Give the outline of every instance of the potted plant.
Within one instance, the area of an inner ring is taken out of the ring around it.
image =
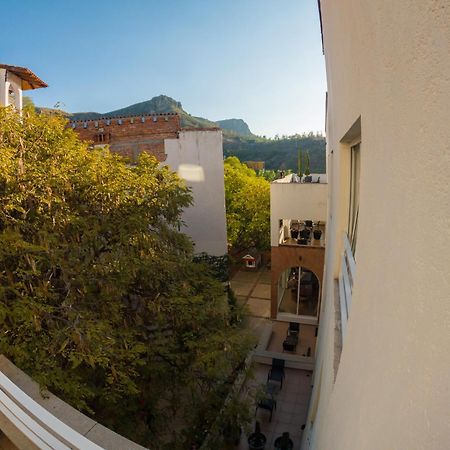
[[[300,233],[300,238],[308,239],[310,236],[310,230],[305,228],[306,229],[301,230]]]
[[[322,232],[323,231],[319,229],[315,229],[313,232],[314,238],[316,240],[320,240],[321,238]]]
[[[274,443],[275,447],[276,450],[292,450],[293,448],[293,442],[290,438],[289,436],[289,432],[284,432],[283,434],[276,439]]]
[[[248,440],[249,450],[264,450],[267,441],[266,437],[260,430],[260,425],[258,421],[257,421],[255,425],[255,430],[248,438]]]

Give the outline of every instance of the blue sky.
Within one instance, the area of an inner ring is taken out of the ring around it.
[[[33,91],[32,96],[37,105],[52,106],[59,102],[66,111],[92,111],[105,112],[165,94],[178,100],[189,113],[210,119],[243,118],[256,134],[269,136],[323,130],[326,83],[323,56],[321,52],[320,28],[316,0],[131,0],[125,1],[105,0],[25,0],[10,2],[0,0],[0,6],[7,6],[8,18],[2,22],[0,62],[28,67],[49,84],[49,88]]]

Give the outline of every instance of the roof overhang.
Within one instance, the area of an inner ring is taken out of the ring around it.
[[[5,69],[9,72],[14,74],[21,79],[21,89],[25,91],[25,90],[29,90],[46,87],[49,86],[30,70],[27,68],[17,66],[13,66],[4,64],[0,64],[0,69]]]

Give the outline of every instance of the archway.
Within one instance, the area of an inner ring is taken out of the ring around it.
[[[290,267],[283,271],[279,277],[277,289],[278,293],[277,304],[277,313],[282,313],[296,316],[317,317],[318,313],[319,300],[320,296],[320,281],[313,271],[303,266]]]

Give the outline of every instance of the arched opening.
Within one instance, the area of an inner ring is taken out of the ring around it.
[[[320,282],[314,272],[305,267],[300,266],[298,267],[291,267],[282,272],[278,281],[278,313],[287,314],[297,316],[317,317],[318,313],[319,300],[320,296]]]
[[[18,88],[13,82],[9,82],[7,85],[7,104],[12,106],[18,110],[22,109],[21,108],[21,95]]]
[[[8,104],[11,105],[15,107],[16,105],[17,98],[17,94],[13,84],[11,83],[10,82],[8,89]]]

